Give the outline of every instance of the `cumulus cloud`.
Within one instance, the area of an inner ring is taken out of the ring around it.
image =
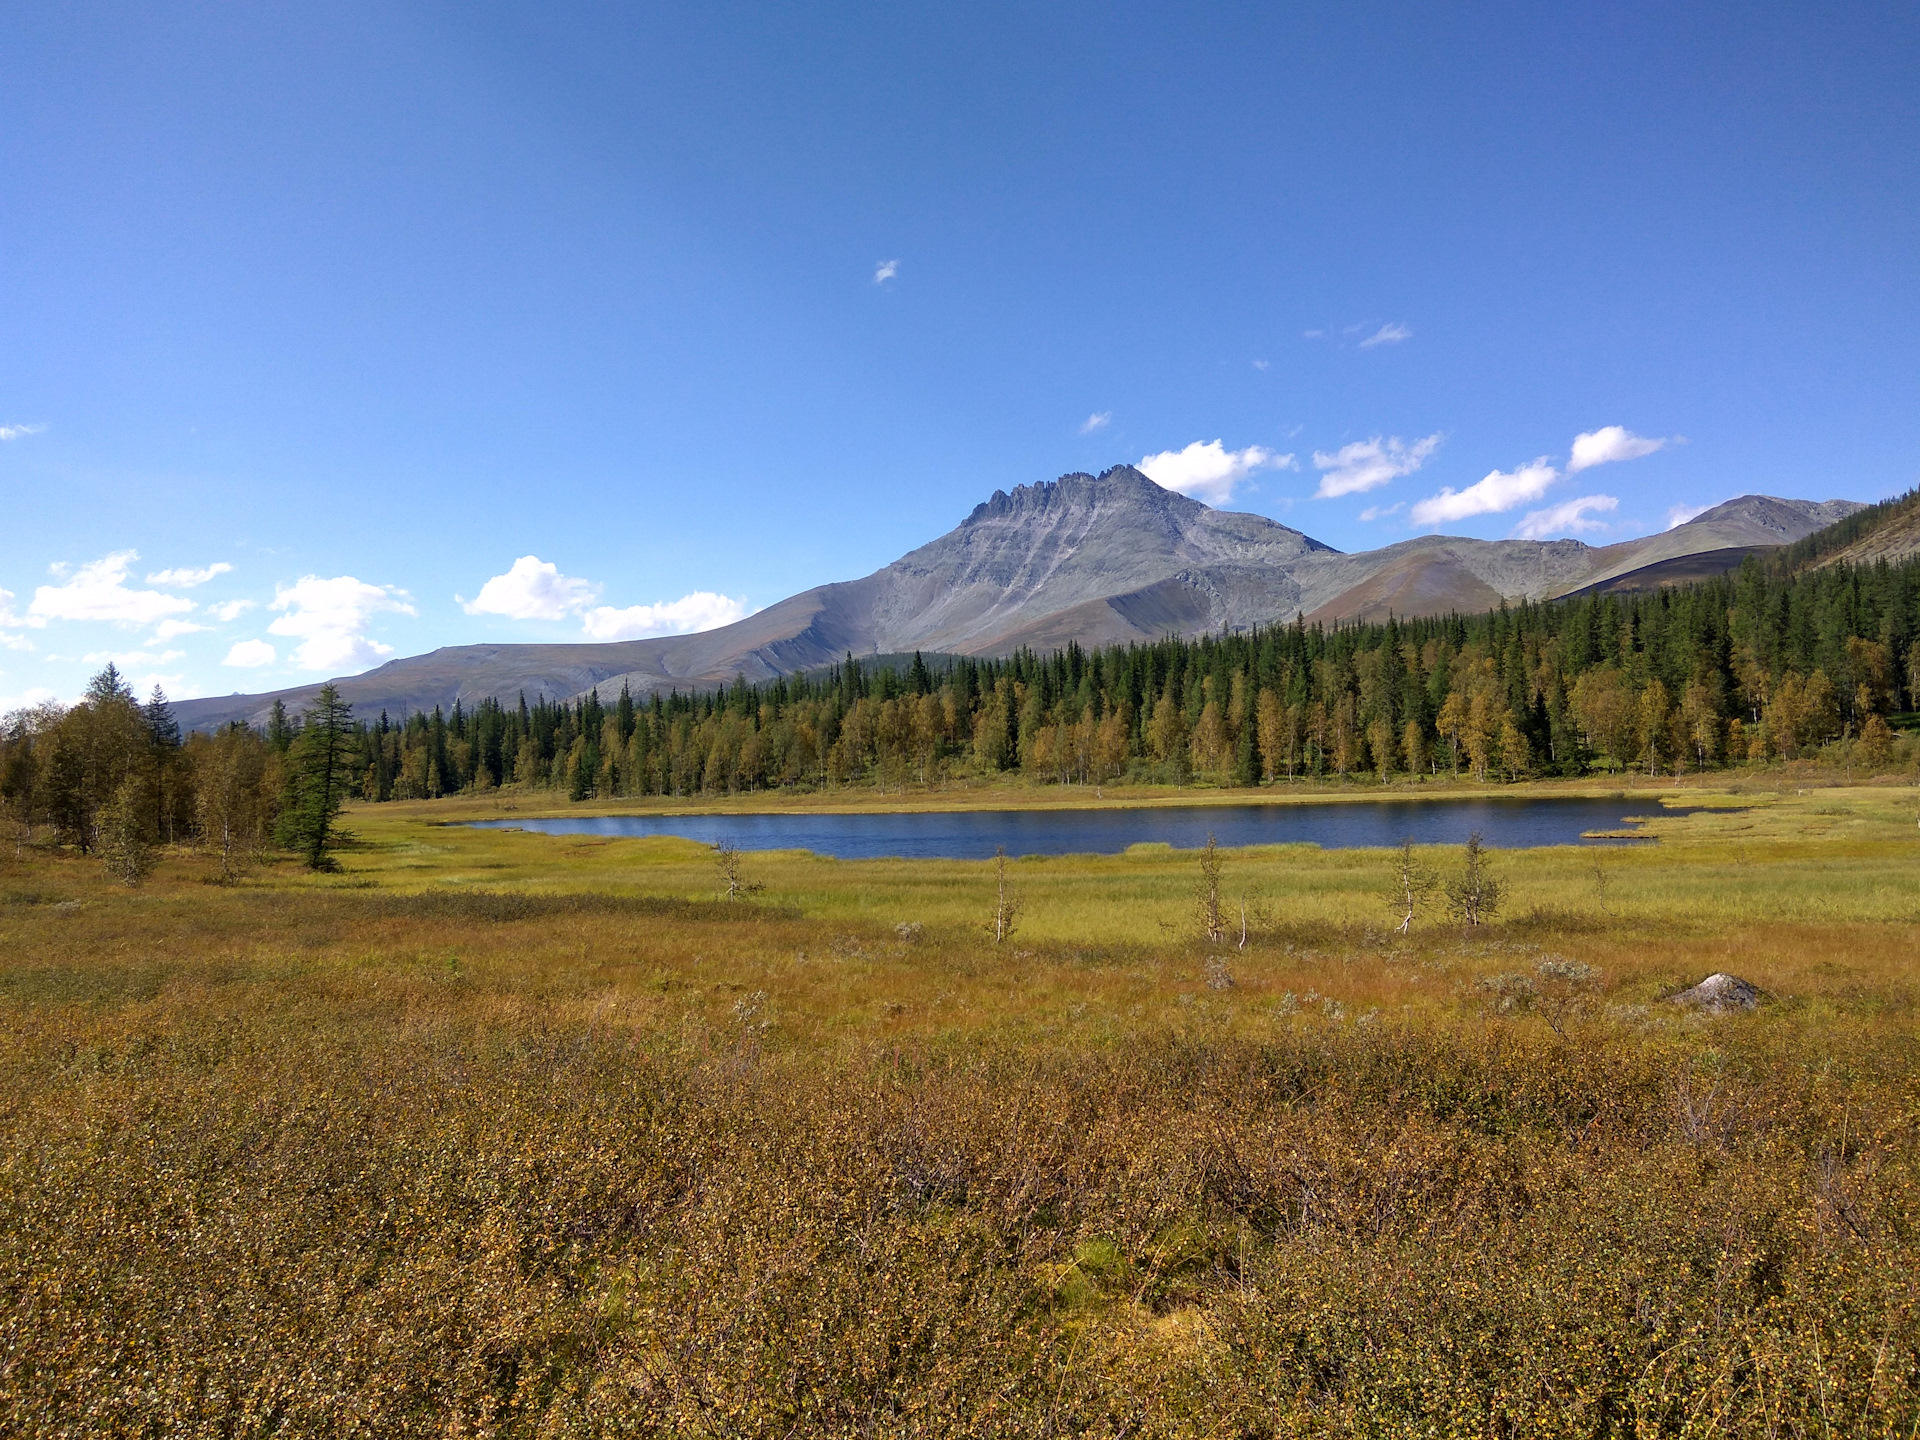
[[[243,613],[255,607],[257,602],[250,599],[236,599],[207,607],[208,613],[217,620],[223,623],[229,623]]]
[[[1416,503],[1409,512],[1410,520],[1422,527],[1455,521],[1476,515],[1502,512],[1541,498],[1559,476],[1555,467],[1543,456],[1530,464],[1518,467],[1512,472],[1492,471],[1479,482],[1461,491],[1446,487],[1438,494]]]
[[[1614,425],[1578,435],[1573,443],[1566,473],[1572,474],[1597,465],[1636,459],[1663,449],[1671,442],[1669,438],[1653,438],[1636,435],[1621,426]]]
[[[877,262],[873,275],[872,284],[881,285],[897,276],[901,262],[897,258]]]
[[[169,619],[161,622],[154,629],[153,638],[158,641],[166,641],[182,635],[205,631],[209,627],[190,621],[178,619]]]
[[[32,643],[23,636],[7,633],[12,630],[43,625],[44,622],[16,615],[12,608],[15,597],[12,592],[0,588],[0,648],[27,651],[34,649]]]
[[[138,666],[148,666],[164,663],[184,657],[185,652],[176,649],[158,653],[141,650],[121,652],[98,651],[82,655],[82,662],[89,665],[100,665],[111,663],[123,670]]]
[[[1381,345],[1396,344],[1411,338],[1412,334],[1410,327],[1400,323],[1385,323],[1370,335],[1359,342],[1359,348],[1373,348]]]
[[[707,630],[738,621],[753,612],[744,598],[736,599],[712,592],[695,591],[675,601],[618,608],[603,606],[594,607],[584,615],[583,629],[589,638],[600,641],[618,641],[670,634],[684,634]]]
[[[1514,531],[1515,536],[1522,539],[1541,540],[1607,528],[1603,522],[1586,518],[1591,513],[1609,513],[1617,509],[1619,502],[1617,497],[1606,495],[1592,495],[1574,499],[1549,508],[1528,513]]]
[[[1083,435],[1091,434],[1107,428],[1111,420],[1111,412],[1097,412],[1089,415],[1079,428],[1079,433]]]
[[[563,575],[555,565],[530,555],[518,558],[505,574],[489,579],[472,602],[455,597],[469,614],[492,614],[518,620],[558,620],[580,615],[584,634],[591,640],[613,641],[708,630],[738,620],[753,612],[745,600],[699,590],[677,600],[622,608],[596,604],[603,587],[587,580]]]
[[[1708,504],[1700,505],[1676,505],[1667,510],[1667,529],[1671,530],[1696,518],[1714,506]]]
[[[556,565],[529,554],[516,560],[506,573],[489,578],[471,602],[455,597],[469,615],[491,614],[517,620],[558,620],[590,609],[601,588],[586,580],[561,575]]]
[[[1257,444],[1238,451],[1226,451],[1220,439],[1210,442],[1193,442],[1180,451],[1168,451],[1142,458],[1137,468],[1160,486],[1216,506],[1230,501],[1237,485],[1259,469],[1294,469],[1298,467],[1292,454],[1277,454]]]
[[[1315,451],[1313,457],[1314,466],[1323,472],[1315,498],[1332,498],[1370,490],[1418,470],[1437,449],[1444,437],[1436,433],[1410,443],[1398,438],[1375,436],[1365,441],[1353,442],[1332,453]]]
[[[222,665],[244,668],[256,668],[274,663],[276,659],[275,646],[265,641],[254,638],[235,643],[222,661]]]
[[[1358,519],[1364,522],[1370,522],[1396,513],[1403,508],[1404,502],[1398,502],[1391,506],[1371,506],[1364,509],[1359,513]]]
[[[33,649],[32,645],[24,637],[10,636],[6,633],[9,629],[40,628],[46,623],[43,619],[15,614],[13,607],[16,596],[10,591],[0,588],[0,645],[15,649]]]
[[[138,558],[136,550],[119,551],[79,567],[64,585],[38,587],[28,613],[41,620],[105,621],[133,626],[150,624],[194,610],[193,601],[152,590],[133,590],[125,585],[132,562]],[[65,573],[64,565],[52,568],[57,577]]]
[[[278,586],[270,608],[284,612],[267,627],[271,634],[300,640],[291,657],[294,664],[305,670],[342,672],[365,669],[392,652],[393,647],[368,638],[365,632],[375,616],[382,613],[417,614],[405,590],[366,583],[351,576],[324,578],[308,575],[290,586]]]
[[[0,442],[6,442],[40,433],[46,429],[45,424],[31,424],[29,425],[0,425]]]
[[[11,718],[16,712],[35,709],[45,705],[58,703],[57,693],[45,687],[30,687],[19,695],[0,696],[0,716]]]
[[[204,568],[171,568],[148,574],[147,583],[172,588],[194,588],[222,574],[230,573],[234,567],[226,562],[216,562]]]

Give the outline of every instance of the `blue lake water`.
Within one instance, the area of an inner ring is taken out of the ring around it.
[[[1270,805],[1231,805],[861,814],[814,813],[655,815],[537,818],[475,822],[483,828],[515,828],[546,833],[616,836],[678,836],[709,844],[728,842],[743,850],[802,849],[839,858],[985,858],[1003,845],[1010,855],[1112,854],[1146,841],[1193,849],[1211,832],[1222,847],[1310,842],[1325,848],[1395,847],[1408,836],[1417,844],[1459,844],[1476,830],[1491,847],[1514,848],[1581,843],[1583,832],[1620,829],[1628,816],[1662,812],[1655,797],[1631,799],[1478,799]]]

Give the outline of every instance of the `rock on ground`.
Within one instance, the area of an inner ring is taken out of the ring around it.
[[[1695,986],[1669,997],[1673,1003],[1713,1014],[1756,1009],[1763,993],[1753,984],[1730,974],[1714,973]]]

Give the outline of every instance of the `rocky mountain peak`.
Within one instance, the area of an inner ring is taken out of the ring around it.
[[[1133,465],[1121,464],[1095,475],[1073,471],[1053,480],[1018,486],[1010,493],[999,489],[974,509],[963,523],[963,527],[989,520],[1005,520],[1034,515],[1133,506],[1164,512],[1176,511],[1190,517],[1208,509],[1199,502],[1159,486]]]

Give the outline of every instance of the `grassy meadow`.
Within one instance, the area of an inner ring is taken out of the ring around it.
[[[131,891],[80,857],[0,850],[0,1432],[39,1435],[1873,1435],[1920,1435],[1920,792],[1909,786],[1655,787],[1643,781],[1654,844],[1496,852],[1508,895],[1493,924],[1463,932],[1433,902],[1405,937],[1383,899],[1394,856],[1289,846],[1223,852],[1224,945],[1198,934],[1195,854],[1165,849],[1009,862],[1020,909],[1012,938],[991,944],[992,863],[832,860],[794,852],[745,855],[751,899],[725,903],[712,850],[689,843],[474,830],[445,822],[541,811],[513,795],[352,808],[339,875],[268,862],[223,885],[214,858],[181,850]],[[1721,969],[1767,992],[1754,1013],[1699,1016],[1665,997]],[[1660,795],[1715,808],[1661,818]],[[1457,849],[1419,857],[1450,873]]]

